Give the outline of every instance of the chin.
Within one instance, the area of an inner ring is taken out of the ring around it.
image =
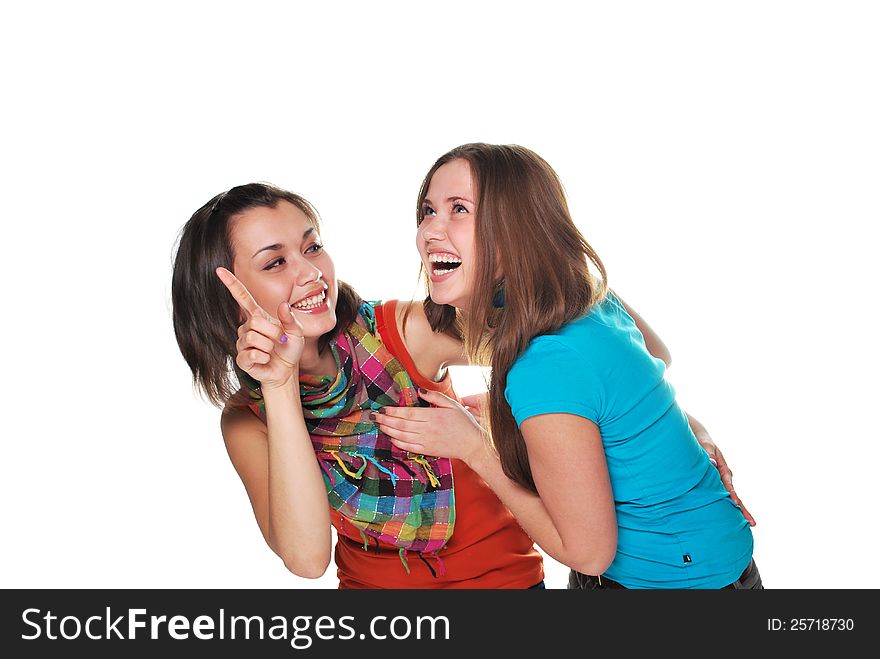
[[[316,328],[320,335],[326,334],[326,333],[331,331],[337,324],[337,318],[335,313],[328,313],[325,318],[320,319],[320,322],[316,323]]]
[[[457,308],[461,308],[461,304],[459,299],[452,295],[446,294],[438,294],[434,290],[431,293],[431,298],[433,302],[439,305],[449,305]]]
[[[317,316],[310,316],[302,313],[296,314],[297,320],[302,324],[304,336],[316,338],[322,336],[333,329],[336,325],[337,321],[337,317],[335,313],[335,309],[330,309]]]
[[[430,290],[430,295],[431,299],[435,304],[442,305],[448,304],[446,298],[443,294],[439,293],[435,290]]]

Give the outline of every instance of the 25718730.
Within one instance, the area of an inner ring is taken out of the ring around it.
[[[854,620],[851,618],[791,618],[787,619],[771,618],[767,618],[767,627],[768,631],[852,631],[854,628]]]

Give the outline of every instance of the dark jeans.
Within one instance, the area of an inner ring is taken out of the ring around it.
[[[572,570],[569,577],[568,589],[582,589],[586,590],[609,589],[625,589],[626,587],[616,582],[606,578],[586,575]],[[751,560],[749,564],[738,580],[722,588],[725,589],[764,589],[755,561]]]

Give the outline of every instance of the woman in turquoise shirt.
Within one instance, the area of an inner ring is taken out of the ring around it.
[[[423,393],[433,409],[387,408],[376,419],[398,446],[408,450],[465,459],[499,495],[524,528],[548,554],[573,568],[569,588],[762,588],[760,576],[752,558],[751,517],[727,491],[715,466],[701,447],[665,376],[664,347],[650,328],[607,287],[605,267],[570,218],[562,186],[552,168],[536,154],[520,146],[471,144],[454,149],[437,160],[425,178],[419,197],[418,244],[428,282],[426,310],[435,330],[461,334],[472,362],[492,367],[487,409],[483,410],[496,452],[490,449],[476,420],[460,405],[435,393]]]

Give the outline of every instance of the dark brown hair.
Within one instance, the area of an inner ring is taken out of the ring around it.
[[[319,232],[319,216],[315,208],[301,196],[265,183],[251,183],[238,186],[214,197],[195,212],[181,230],[173,266],[172,285],[172,316],[175,335],[180,350],[192,373],[193,383],[213,405],[222,406],[239,390],[238,370],[235,365],[237,330],[241,323],[239,306],[216,275],[216,268],[223,266],[232,271],[233,258],[230,234],[232,220],[247,210],[260,207],[275,208],[280,201],[287,201],[302,211]],[[336,311],[337,321],[335,328],[319,339],[319,350],[323,350],[332,338],[354,321],[361,299],[349,285],[339,280]]]
[[[471,143],[453,149],[436,160],[422,183],[417,206],[418,222],[433,174],[443,165],[459,158],[468,162],[476,192],[474,287],[469,308],[464,311],[426,299],[425,310],[435,332],[459,328],[470,362],[491,366],[488,412],[488,426],[506,476],[535,491],[524,440],[505,398],[508,371],[535,336],[550,333],[585,314],[592,305],[605,297],[607,275],[601,260],[576,227],[570,215],[563,187],[555,171],[539,155],[521,146]],[[497,271],[504,274],[500,282],[496,276]],[[503,308],[496,305],[503,296]]]

